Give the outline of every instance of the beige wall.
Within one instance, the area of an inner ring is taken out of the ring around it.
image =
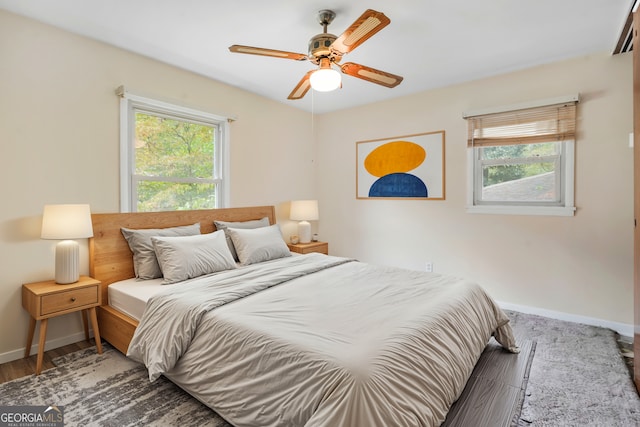
[[[427,260],[433,262],[435,272],[455,274],[480,282],[498,301],[626,324],[633,324],[632,300],[632,237],[633,223],[632,150],[628,146],[628,135],[632,130],[632,76],[630,55],[614,56],[605,53],[477,81],[326,115],[319,117],[319,200],[321,210],[320,235],[329,241],[332,254],[354,257],[364,261],[421,269]],[[580,94],[576,156],[576,215],[572,217],[544,217],[470,214],[465,213],[466,189],[466,122],[462,118],[462,111],[575,94]],[[379,201],[355,199],[355,142],[438,130],[446,130],[446,201]]]
[[[0,11],[0,176],[2,194],[0,222],[0,361],[23,356],[29,316],[21,307],[21,283],[52,279],[54,271],[54,241],[39,240],[41,215],[44,203],[90,203],[93,212],[118,212],[119,205],[119,101],[113,91],[122,84],[132,92],[150,96],[215,113],[237,116],[237,120],[231,126],[231,205],[236,206],[274,204],[285,228],[295,225],[286,220],[288,201],[292,199],[311,198],[315,190],[314,151],[309,114],[203,77],[14,15]],[[71,336],[81,337],[80,315],[70,315],[50,320],[47,340],[55,347]],[[81,242],[82,273],[88,273],[87,240]],[[291,165],[307,165],[295,170],[295,180]]]
[[[94,212],[119,211],[118,99],[113,92],[119,84],[134,92],[238,118],[232,125],[231,202],[234,206],[275,204],[286,235],[295,228],[286,218],[289,200],[318,196],[320,203],[319,237],[330,242],[331,253],[377,263],[420,269],[430,260],[438,273],[450,273],[478,281],[499,301],[626,324],[632,324],[632,153],[626,142],[632,129],[631,56],[597,55],[315,117],[312,122],[309,114],[188,72],[0,11],[0,176],[3,202],[0,213],[0,361],[21,357],[29,318],[21,307],[20,284],[53,277],[53,242],[39,239],[42,206],[47,203],[90,203]],[[465,210],[466,180],[466,122],[460,117],[463,111],[564,95],[581,93],[576,169],[576,216],[570,218],[466,214]],[[446,130],[446,201],[371,201],[355,199],[355,141],[432,131]],[[48,337],[52,347],[81,338],[80,316],[72,315],[50,321]],[[88,271],[86,242],[81,242],[83,273]]]

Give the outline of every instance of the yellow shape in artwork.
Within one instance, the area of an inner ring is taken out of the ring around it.
[[[405,173],[410,171],[422,164],[426,157],[426,152],[423,147],[415,143],[407,141],[394,141],[382,145],[374,149],[364,160],[364,167],[371,175],[379,177],[394,173]]]

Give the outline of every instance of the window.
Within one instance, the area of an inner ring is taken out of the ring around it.
[[[571,97],[565,102],[548,104],[544,101],[525,108],[516,106],[505,111],[469,113],[465,114],[468,124],[468,213],[490,213],[571,216],[574,212],[574,155],[576,107],[577,97]]]
[[[228,123],[226,118],[130,94],[119,88],[118,94],[122,95],[121,106],[121,212],[203,209],[225,207],[228,203],[227,175],[228,163],[224,157],[227,153]]]

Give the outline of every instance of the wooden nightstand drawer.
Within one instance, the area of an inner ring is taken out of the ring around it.
[[[73,310],[88,305],[96,305],[98,302],[98,286],[92,286],[79,289],[75,289],[43,296],[41,299],[41,316],[45,316],[50,314],[68,310]]]

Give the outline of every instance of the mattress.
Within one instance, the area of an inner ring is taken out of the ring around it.
[[[108,288],[108,302],[110,306],[138,321],[142,318],[147,301],[153,296],[163,291],[167,291],[167,286],[162,284],[162,278],[147,280],[140,280],[133,278],[111,284]]]

